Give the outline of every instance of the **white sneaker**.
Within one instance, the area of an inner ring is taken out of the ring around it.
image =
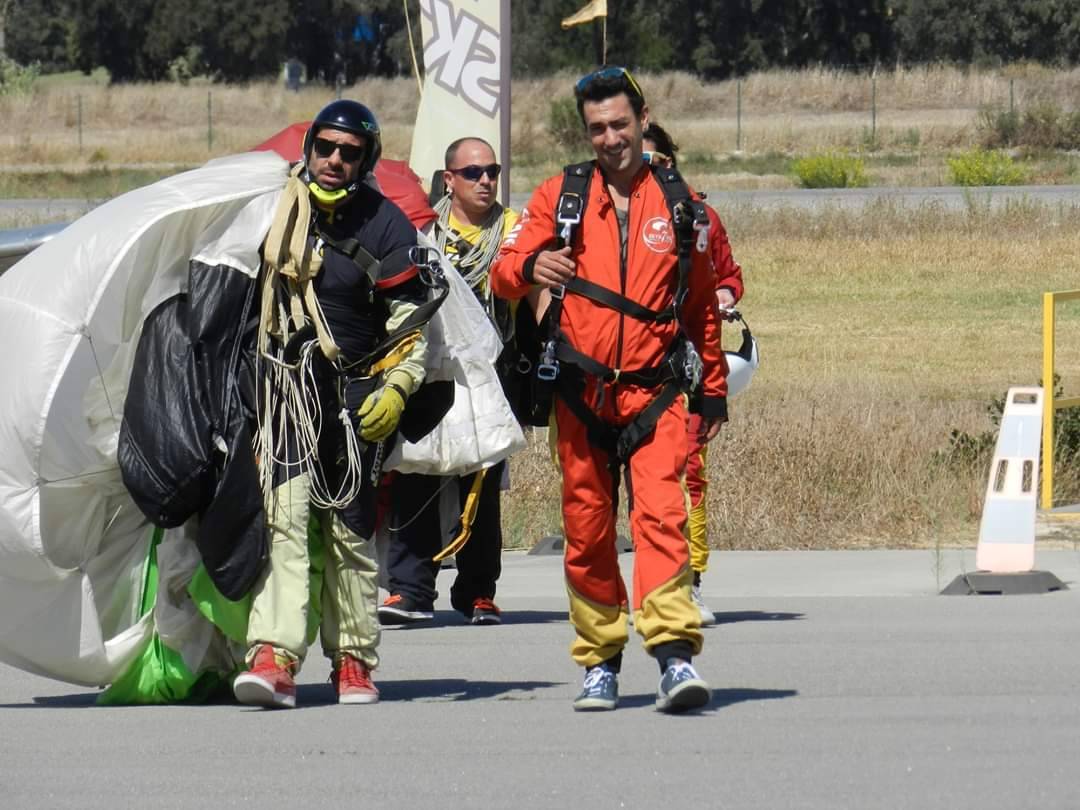
[[[704,603],[699,585],[694,585],[691,591],[691,602],[698,608],[701,618],[701,626],[711,626],[715,625],[717,621],[715,615]]]

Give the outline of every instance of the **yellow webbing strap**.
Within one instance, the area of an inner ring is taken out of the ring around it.
[[[480,492],[487,470],[483,469],[476,474],[465,503],[461,518],[462,529],[455,539],[432,558],[434,562],[439,562],[461,550],[471,537],[471,530],[478,508],[480,496]]]
[[[325,325],[315,296],[313,282],[321,269],[322,257],[311,250],[308,240],[308,231],[312,221],[310,192],[297,176],[304,167],[300,163],[292,172],[281,195],[264,247],[264,260],[266,267],[261,305],[260,336],[273,333],[285,338],[285,331],[276,320],[274,301],[274,288],[280,275],[287,281],[290,298],[290,315],[295,329],[299,329],[309,320],[313,325],[322,351],[328,359],[334,360],[340,352]]]
[[[396,366],[400,363],[409,355],[420,338],[422,332],[418,329],[408,333],[381,359],[372,365],[365,376],[372,376]]]

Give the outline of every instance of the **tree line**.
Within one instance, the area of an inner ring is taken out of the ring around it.
[[[684,70],[715,81],[771,68],[799,68],[814,65],[856,68],[905,64],[952,63],[986,66],[1022,61],[1068,66],[1080,62],[1080,0],[818,0],[608,0],[607,61],[647,70]],[[411,71],[405,4],[400,0],[116,0],[2,0],[7,55],[21,64],[38,63],[45,72],[107,68],[113,81],[184,79],[201,74],[222,81],[243,81],[277,74],[287,58],[302,62],[310,79],[351,82],[365,75],[397,75]],[[598,63],[603,52],[599,22],[562,31],[558,22],[584,4],[584,0],[512,0],[512,66],[514,75],[542,75],[562,69],[582,70]],[[419,0],[407,0],[415,46],[419,51]]]

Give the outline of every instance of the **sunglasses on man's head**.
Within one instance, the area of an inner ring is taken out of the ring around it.
[[[494,163],[485,166],[475,165],[472,164],[458,169],[448,169],[454,174],[459,175],[472,182],[478,182],[485,173],[493,181],[497,179],[501,170],[501,165]]]
[[[348,163],[355,162],[361,159],[365,153],[365,147],[341,143],[318,137],[314,139],[313,150],[316,155],[321,158],[329,158],[337,150],[339,150],[342,161]]]
[[[579,79],[575,86],[575,95],[582,95],[592,83],[597,80],[623,79],[629,91],[644,99],[643,92],[627,68],[616,66],[609,66],[597,70]]]

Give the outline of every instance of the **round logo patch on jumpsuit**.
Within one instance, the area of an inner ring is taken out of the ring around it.
[[[642,234],[642,239],[646,246],[654,252],[663,254],[670,252],[674,244],[674,238],[672,229],[669,219],[662,217],[654,217],[645,223]]]

